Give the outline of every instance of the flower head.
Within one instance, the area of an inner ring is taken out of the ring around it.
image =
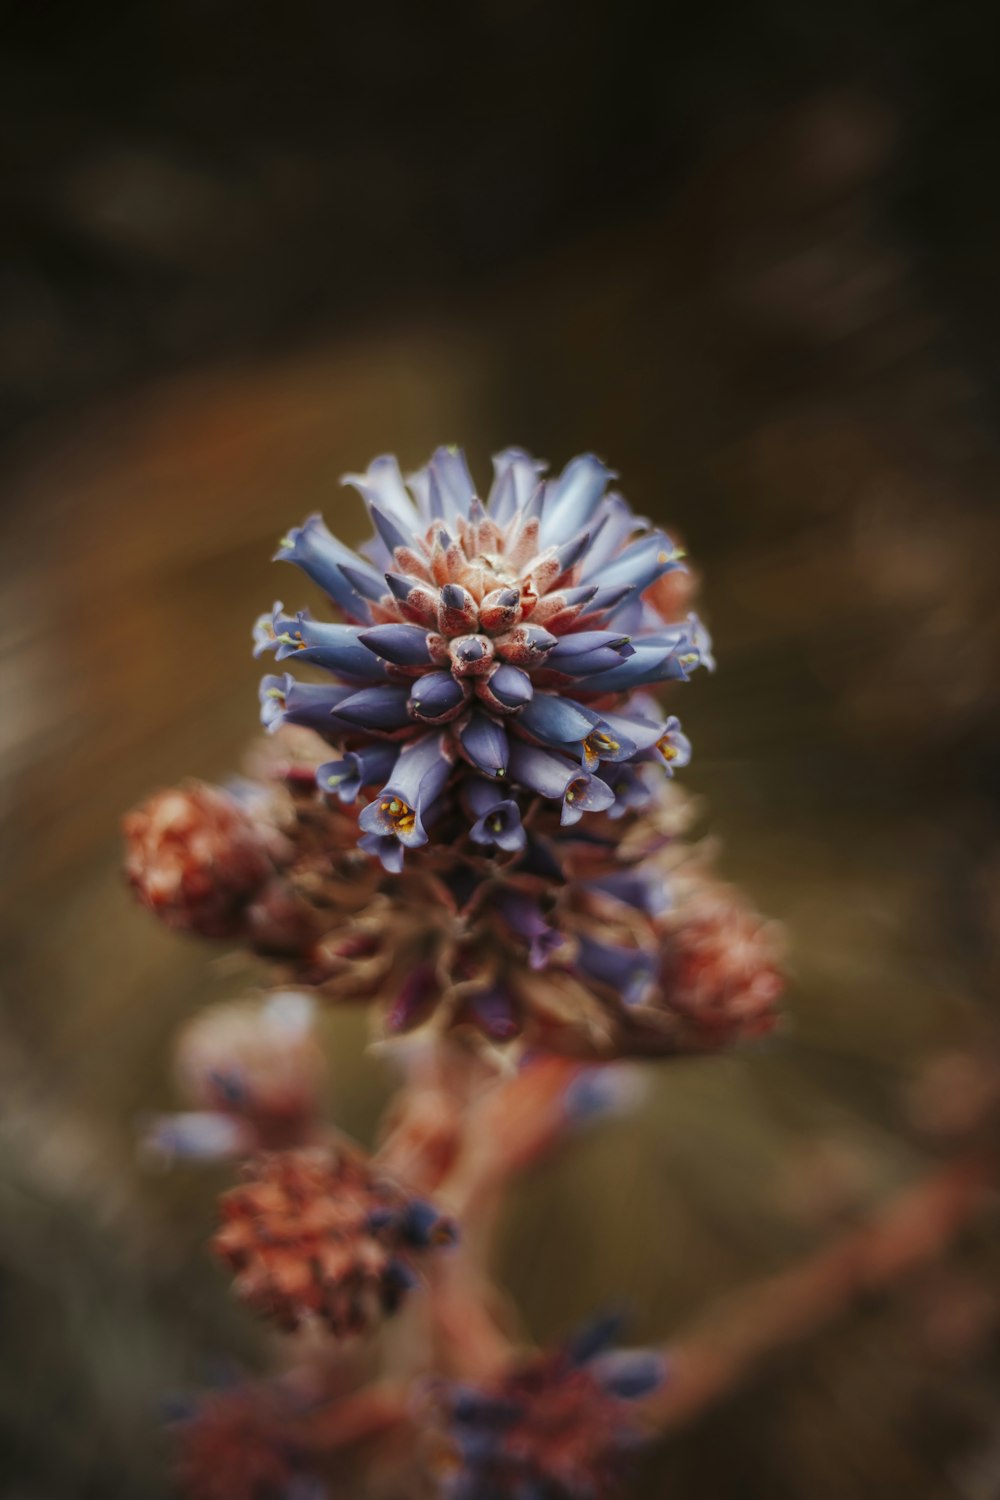
[[[485,504],[479,499],[460,450],[438,449],[428,466],[404,482],[394,457],[376,458],[364,475],[347,475],[366,503],[376,534],[360,556],[341,544],[315,515],[284,539],[276,557],[297,564],[337,605],[345,623],[325,623],[278,606],[255,627],[257,650],[320,667],[333,681],[301,684],[287,672],[263,679],[262,718],[269,730],[289,722],[318,729],[340,752],[320,772],[320,787],[345,801],[369,794],[360,819],[363,846],[398,873],[404,850],[465,837],[506,854],[518,847],[521,819],[536,798],[554,800],[567,824],[614,803],[602,770],[650,760],[671,768],[685,764],[689,748],[675,719],[634,711],[631,697],[642,688],[687,677],[698,664],[712,665],[707,639],[695,616],[669,623],[648,591],[683,566],[670,538],[633,514],[622,498],[606,488],[613,474],[592,454],[575,458],[557,478],[542,478],[544,467],[516,448],[495,458],[495,478]],[[489,795],[502,811],[490,819]]]
[[[154,1116],[147,1120],[141,1141],[143,1151],[163,1164],[180,1160],[209,1161],[248,1156],[256,1150],[290,1147],[313,1139],[320,1116],[322,1087],[326,1077],[325,1058],[314,1029],[315,1007],[311,998],[302,993],[279,991],[262,1000],[233,1001],[210,1006],[190,1020],[180,1034],[176,1054],[178,1082],[188,1108],[180,1112]]]
[[[444,1410],[452,1444],[442,1467],[450,1470],[443,1489],[449,1500],[521,1500],[525,1495],[547,1500],[602,1500],[617,1492],[629,1459],[646,1436],[630,1405],[656,1388],[666,1376],[663,1358],[652,1351],[609,1351],[606,1346],[615,1326],[606,1321],[586,1329],[562,1349],[528,1357],[485,1386],[454,1386],[444,1394]]]
[[[396,1309],[417,1278],[414,1259],[421,1250],[451,1243],[456,1235],[452,1223],[424,1200],[410,1196],[393,1183],[377,1176],[357,1149],[268,1152],[247,1165],[245,1182],[222,1196],[222,1225],[215,1238],[214,1249],[236,1274],[236,1291],[245,1302],[286,1329],[295,1329],[306,1318],[317,1317],[338,1337],[365,1331]]]
[[[246,908],[274,872],[271,855],[274,830],[265,831],[231,795],[221,789],[195,782],[158,793],[128,815],[123,826],[127,844],[125,873],[139,900],[173,927],[218,939],[238,933]]]
[[[337,923],[363,908],[375,894],[381,873],[358,848],[357,810],[317,794],[317,775],[329,747],[310,729],[288,726],[252,754],[255,779],[236,780],[229,789],[193,782],[158,793],[125,817],[126,876],[139,900],[171,927],[217,940],[235,940],[270,959],[295,959],[297,980],[308,980],[308,956],[315,942]]]
[[[718,1046],[765,1035],[773,1029],[784,981],[780,966],[781,948],[777,925],[760,917],[735,890],[715,882],[698,882],[688,891],[668,929],[669,935],[662,952],[660,977],[664,990],[671,996],[671,1006],[692,1036],[706,1046]]]
[[[213,1005],[196,1015],[182,1030],[177,1045],[176,1066],[179,1082],[188,1103],[199,1110],[235,1117],[250,1124],[260,1145],[276,1146],[296,1143],[309,1132],[320,1113],[322,1090],[326,1074],[324,1054],[316,1036],[314,1002],[303,993],[278,991],[259,1001],[235,1001]]]
[[[177,1454],[176,1472],[182,1493],[190,1500],[288,1500],[295,1492],[296,1481],[304,1476],[301,1456],[289,1436],[290,1425],[287,1404],[273,1387],[247,1383],[213,1391],[173,1423]]]

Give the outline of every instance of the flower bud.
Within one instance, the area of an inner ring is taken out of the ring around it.
[[[127,845],[125,873],[139,900],[172,927],[215,939],[236,935],[242,926],[246,907],[274,873],[267,837],[235,798],[220,789],[197,782],[158,793],[128,815],[123,823]]]
[[[455,1227],[435,1209],[375,1175],[360,1152],[342,1148],[333,1151],[307,1150],[265,1154],[246,1167],[247,1182],[224,1195],[221,1203],[223,1223],[215,1238],[214,1249],[236,1274],[235,1291],[252,1307],[290,1331],[309,1318],[320,1319],[338,1337],[364,1332],[395,1311],[416,1279],[415,1252],[454,1241]]]

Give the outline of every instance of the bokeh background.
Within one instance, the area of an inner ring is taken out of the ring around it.
[[[3,1009],[0,1021],[0,1492],[14,1500],[161,1496],[169,1490],[158,1403],[230,1359],[259,1361],[263,1346],[203,1250],[220,1175],[150,1172],[133,1149],[137,1120],[172,1103],[169,1040],[185,1016],[258,976],[164,932],[128,902],[118,872],[118,818],[143,793],[188,774],[222,778],[239,760],[257,713],[249,622],[298,582],[268,564],[276,536],[315,508],[348,537],[362,520],[336,479],[388,448],[414,466],[439,442],[463,443],[479,475],[497,447],[518,442],[558,464],[587,448],[608,459],[637,509],[672,523],[698,562],[721,669],[686,688],[680,708],[697,750],[685,783],[700,796],[726,872],[787,925],[793,974],[785,1033],[749,1056],[649,1067],[639,1114],[609,1124],[527,1180],[507,1215],[497,1265],[535,1338],[551,1338],[608,1301],[630,1303],[635,1339],[664,1339],[730,1294],[807,1256],[926,1170],[935,1156],[912,1100],[935,1057],[990,1048],[997,972],[1000,551],[1000,121],[997,11],[988,5],[764,0],[704,8],[514,0],[419,6],[152,0],[149,4],[5,7],[0,76],[4,217],[0,302],[3,534],[0,556]],[[749,1384],[670,1439],[639,1476],[638,1495],[689,1500],[995,1499],[1000,1492],[997,1226],[984,1221],[960,1239],[947,1261],[766,1363]],[[330,1020],[333,1104],[343,1126],[368,1139],[391,1083],[352,1016]]]

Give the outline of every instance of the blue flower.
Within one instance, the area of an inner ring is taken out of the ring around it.
[[[656,754],[662,761],[668,775],[673,775],[674,770],[685,766],[690,762],[691,750],[690,741],[681,731],[679,721],[674,715],[667,719],[662,733],[655,745]]]
[[[526,846],[526,835],[522,825],[519,807],[516,801],[501,796],[496,785],[485,780],[471,779],[467,788],[467,799],[470,810],[476,818],[470,829],[470,837],[475,844],[495,847],[507,853],[519,852]]]
[[[377,798],[366,806],[359,816],[359,825],[365,833],[394,838],[407,847],[418,847],[428,841],[422,818],[442,788],[451,770],[451,758],[447,740],[443,734],[428,734],[404,747],[396,760],[391,776]]]
[[[288,673],[281,675],[267,675],[262,679],[260,688],[261,720],[265,728],[273,734],[284,722],[310,727],[325,736],[347,727],[334,719],[338,705],[352,694],[351,688],[341,685],[300,682]]]
[[[363,787],[380,784],[392,770],[397,760],[397,752],[394,746],[383,743],[377,743],[357,752],[346,752],[341,759],[324,763],[318,767],[316,774],[317,783],[324,792],[337,796],[342,803],[354,803]]]

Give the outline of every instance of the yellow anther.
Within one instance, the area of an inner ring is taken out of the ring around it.
[[[414,810],[400,798],[393,797],[382,801],[379,809],[389,817],[396,833],[410,833],[415,826],[416,816]]]
[[[600,761],[602,752],[614,755],[621,747],[611,736],[602,731],[594,730],[583,743],[583,752],[585,764],[590,771]]]

